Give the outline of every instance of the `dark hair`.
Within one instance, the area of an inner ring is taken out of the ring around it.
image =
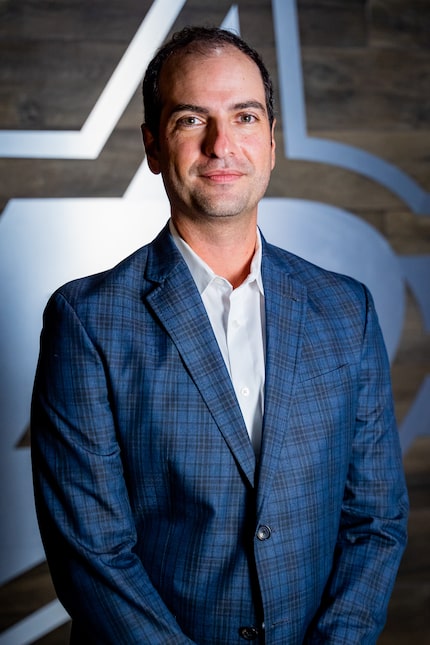
[[[230,31],[214,27],[206,27],[194,26],[185,28],[174,34],[170,40],[159,49],[149,64],[145,74],[142,87],[145,118],[146,125],[157,140],[159,135],[160,116],[162,107],[159,83],[161,71],[165,63],[170,57],[191,50],[203,54],[210,52],[219,47],[232,46],[238,49],[252,60],[259,68],[265,92],[266,104],[270,126],[272,126],[274,119],[273,94],[273,85],[268,71],[260,55],[236,34]]]

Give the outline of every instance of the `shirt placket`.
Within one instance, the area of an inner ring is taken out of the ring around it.
[[[250,285],[244,285],[244,289],[240,288],[230,293],[230,305],[227,323],[226,337],[232,381],[250,438],[256,451],[258,451],[261,436],[261,409],[260,400],[261,380],[256,372],[255,365],[255,352],[259,346],[252,338],[248,321],[259,312],[253,311],[253,300]]]

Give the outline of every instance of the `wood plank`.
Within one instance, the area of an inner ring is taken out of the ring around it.
[[[429,151],[430,147],[430,129],[407,129],[394,131],[390,129],[382,130],[369,130],[361,128],[352,130],[310,130],[308,135],[351,145],[371,153],[396,166],[420,184],[423,189],[430,191]]]
[[[348,0],[348,2],[342,2],[330,0],[321,0],[317,2],[313,0],[298,0],[299,13],[300,35],[302,46],[322,47],[331,46],[335,43],[337,47],[343,48],[360,47],[365,45],[367,41],[367,25],[366,0]]]
[[[394,46],[398,48],[407,48],[408,52],[413,48],[421,47],[427,50],[429,41],[430,27],[430,5],[428,0],[373,0],[368,3],[369,27],[369,41],[372,45],[381,46]]]
[[[429,60],[428,50],[411,49],[406,57],[401,48],[389,48],[379,49],[363,48],[351,49],[307,47],[303,49],[303,66],[308,123],[311,131],[324,129],[343,130],[350,130],[400,131],[418,129],[430,129]]]
[[[298,0],[298,7],[309,135],[347,143],[368,151],[397,165],[430,192],[430,55],[429,50],[430,2],[423,0]],[[0,128],[80,129],[146,13],[153,0],[49,0],[0,0]],[[267,195],[279,197],[293,197],[324,202],[346,209],[376,227],[387,239],[396,254],[430,254],[430,217],[414,215],[398,197],[369,179],[336,166],[284,159],[280,114],[277,134],[278,160]],[[142,160],[143,152],[139,127],[142,119],[140,88],[135,93],[98,160],[0,159],[0,211],[11,197],[121,197]],[[430,642],[430,578],[428,545],[430,536],[430,438],[417,439],[404,459],[411,499],[410,539],[390,604],[387,626],[379,642],[383,645],[405,645]],[[420,310],[412,295],[408,292],[405,323],[400,344],[392,369],[397,416],[400,423],[409,410],[424,379],[430,372],[430,338],[424,327]],[[0,631],[55,596],[46,563],[0,588]],[[238,0],[242,35],[261,52],[279,88],[270,0]],[[231,0],[188,0],[172,30],[194,23],[219,25],[232,4]],[[69,626],[65,625],[37,642],[41,645],[64,645],[68,640]]]
[[[52,41],[59,43],[78,41],[92,41],[127,42],[148,11],[152,4],[152,0],[122,0],[118,2],[99,0],[92,0],[88,2],[84,0],[59,0],[48,2],[42,2],[38,0],[12,0],[2,3],[0,26],[0,40],[12,42],[38,41],[45,43]]]

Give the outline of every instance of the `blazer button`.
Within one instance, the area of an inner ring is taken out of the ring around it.
[[[256,536],[260,541],[264,541],[270,538],[271,536],[271,532],[272,532],[270,527],[266,525],[260,525],[257,530]]]
[[[258,637],[259,633],[257,628],[252,626],[245,626],[247,627],[242,627],[239,629],[239,633],[241,637],[245,640],[250,641],[256,640]]]

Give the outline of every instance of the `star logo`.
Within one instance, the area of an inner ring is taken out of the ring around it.
[[[1,528],[0,541],[0,585],[44,560],[34,512],[29,449],[19,447],[27,427],[32,384],[37,357],[42,310],[51,292],[67,280],[107,268],[153,238],[167,220],[169,209],[160,178],[151,174],[144,159],[122,197],[112,198],[10,199],[0,219],[0,272],[2,276],[0,322],[0,376],[1,388],[0,419],[1,490],[0,507]],[[260,205],[259,223],[267,239],[327,268],[356,277],[368,286],[373,294],[390,357],[394,360],[400,341],[405,319],[406,289],[410,290],[418,304],[425,331],[430,331],[430,255],[398,256],[379,232],[356,214],[330,204],[310,200],[267,196]],[[334,140],[312,137],[308,133],[296,1],[292,0],[272,0],[281,109],[281,126],[285,159],[332,165],[366,177],[387,189],[418,217],[430,216],[430,195],[415,181],[399,168],[366,150]],[[185,5],[185,0],[155,0],[81,129],[76,131],[0,131],[0,156],[8,158],[69,159],[97,159],[137,88],[153,52],[164,40]],[[29,635],[35,639],[69,618],[55,601],[0,635],[0,644],[29,642]],[[423,381],[401,428],[402,448],[406,451],[416,436],[430,433],[430,378],[429,374]],[[239,8],[233,4],[222,25],[240,32]],[[18,510],[12,516],[8,510],[12,507]]]

